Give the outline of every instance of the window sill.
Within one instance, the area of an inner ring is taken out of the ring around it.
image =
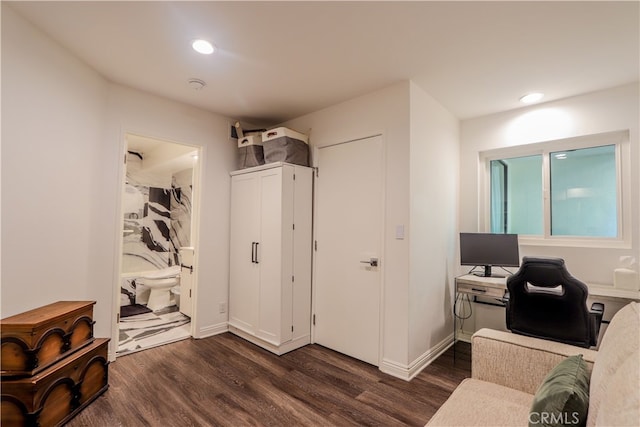
[[[622,249],[627,250],[632,248],[631,243],[625,240],[615,239],[602,239],[580,238],[568,238],[564,237],[550,238],[527,236],[519,235],[519,244],[525,246],[563,247],[589,248],[602,249]]]

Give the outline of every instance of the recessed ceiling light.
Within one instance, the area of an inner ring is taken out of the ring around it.
[[[209,42],[205,40],[199,39],[192,41],[192,46],[194,50],[202,54],[211,54],[215,51],[215,47]]]
[[[540,100],[544,97],[544,94],[535,92],[536,93],[530,93],[525,95],[520,98],[520,101],[523,103],[528,104],[536,102]]]

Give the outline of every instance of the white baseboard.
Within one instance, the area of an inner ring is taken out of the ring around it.
[[[250,342],[268,350],[277,355],[281,355],[288,352],[301,347],[310,343],[310,335],[305,335],[288,342],[278,345],[256,336],[230,324],[229,326],[229,331],[234,334]]]
[[[228,323],[226,322],[217,324],[203,327],[198,330],[194,336],[194,338],[199,339],[205,338],[227,332],[229,331]]]
[[[383,360],[379,369],[383,372],[398,378],[409,381],[421,372],[422,370],[453,345],[453,334],[451,334],[435,346],[424,353],[408,365],[402,364],[386,359]]]

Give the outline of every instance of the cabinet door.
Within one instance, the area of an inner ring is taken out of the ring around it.
[[[256,256],[257,244],[260,240],[260,180],[256,174],[245,174],[232,177],[231,192],[230,269],[229,306],[229,323],[234,326],[247,332],[255,334],[257,329],[259,280],[259,270],[260,264],[256,263]]]
[[[292,197],[288,187],[292,185],[292,175],[291,168],[283,167],[266,170],[261,173],[260,240],[259,250],[260,280],[258,322],[259,326],[257,336],[276,345],[290,339],[291,322],[290,317],[290,303],[286,306],[291,294],[291,268],[287,266],[286,247],[292,227],[291,210],[285,203],[287,199]]]

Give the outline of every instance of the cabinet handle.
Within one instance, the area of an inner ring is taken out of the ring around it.
[[[251,255],[251,262],[254,263],[255,263],[255,260],[254,256],[255,252],[255,243],[257,242],[252,242]]]
[[[255,263],[257,264],[259,263],[258,256],[258,248],[259,242],[255,242]]]

